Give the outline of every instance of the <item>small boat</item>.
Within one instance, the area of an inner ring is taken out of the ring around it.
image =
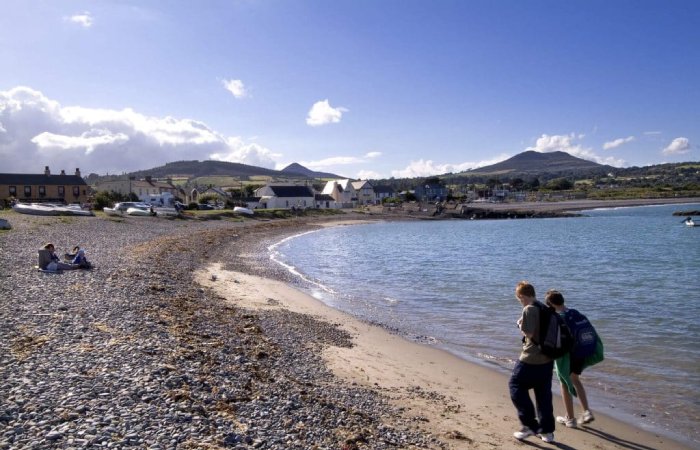
[[[156,207],[158,208],[154,208],[155,212],[158,217],[174,217],[179,215],[179,211],[175,208],[165,207]]]
[[[233,212],[236,213],[240,214],[253,215],[254,213],[254,211],[248,208],[236,206],[236,207],[233,208]]]
[[[136,208],[148,210],[149,206],[144,203],[140,202],[120,202],[115,204],[113,208],[104,207],[103,210],[106,215],[113,216],[123,216],[124,214],[128,214],[128,208]]]
[[[694,227],[697,226],[693,219],[689,217],[684,221],[684,222],[686,226],[690,227]]]
[[[0,218],[0,230],[8,230],[12,228],[9,222],[5,219]]]
[[[16,212],[31,215],[56,216],[63,215],[88,216],[92,216],[95,214],[91,211],[82,209],[79,205],[59,205],[48,203],[17,203],[11,208]]]
[[[103,208],[103,211],[106,215],[111,216],[122,216],[125,212],[121,210],[116,208],[116,206],[112,208],[106,207]]]
[[[140,206],[131,206],[133,207],[129,207],[126,211],[126,214],[132,216],[150,216],[155,214],[151,212],[150,207],[146,206],[145,208]]]

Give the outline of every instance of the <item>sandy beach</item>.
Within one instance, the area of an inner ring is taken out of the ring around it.
[[[353,348],[327,347],[323,352],[324,359],[335,375],[344,380],[378,390],[392,400],[416,426],[436,435],[454,449],[521,448],[526,444],[515,441],[511,435],[519,426],[507,389],[507,376],[499,372],[459,358],[447,352],[422,344],[411,342],[376,326],[370,325],[329,307],[307,294],[286,283],[234,271],[227,271],[219,264],[212,264],[197,272],[196,278],[199,283],[210,288],[237,306],[257,310],[283,309],[311,315],[323,321],[338,325],[352,336]],[[575,429],[558,426],[556,431],[557,447],[575,449],[686,449],[686,445],[597,413],[595,422]],[[564,415],[560,397],[555,396],[555,414]],[[539,447],[552,447],[533,437],[527,444]],[[347,220],[337,224],[348,225],[354,223]]]
[[[577,449],[686,449],[691,447],[598,413],[593,423],[575,430],[557,426],[554,446],[531,437],[525,444],[514,440],[511,433],[519,427],[503,373],[461,359],[428,345],[418,344],[334,310],[298,289],[298,280],[268,259],[265,248],[285,237],[323,226],[347,225],[386,219],[378,215],[346,214],[333,219],[302,218],[274,221],[189,221],[136,218],[119,219],[30,217],[4,212],[0,216],[11,221],[13,230],[0,233],[0,379],[0,449],[39,448],[84,448],[109,445],[115,448],[392,448],[515,449],[523,447]],[[48,239],[63,249],[80,238],[96,269],[48,276],[30,269],[38,245]],[[555,413],[562,414],[559,397],[555,397]],[[597,207],[620,206],[614,201]]]

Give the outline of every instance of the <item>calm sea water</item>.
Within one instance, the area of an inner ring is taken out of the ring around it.
[[[605,342],[606,360],[583,373],[595,410],[611,413],[642,426],[678,435],[696,444],[700,441],[700,326],[700,227],[688,228],[672,211],[700,208],[699,204],[586,211],[582,218],[476,221],[427,221],[374,224],[331,228],[297,236],[270,247],[272,257],[310,282],[308,290],[319,299],[336,308],[396,330],[410,338],[437,345],[469,360],[475,360],[506,372],[512,366],[519,353],[519,333],[514,324],[521,310],[513,292],[516,281],[526,279],[534,284],[541,300],[547,288],[556,288],[564,294],[567,304],[587,314]]]

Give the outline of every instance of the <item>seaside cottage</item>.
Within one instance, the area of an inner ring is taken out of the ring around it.
[[[320,194],[316,193],[315,196],[315,207],[319,209],[338,209],[342,208],[342,204],[336,201],[332,196],[325,194]]]
[[[360,205],[370,205],[375,203],[375,194],[373,186],[366,180],[352,181],[351,184],[356,193],[356,196]]]
[[[267,185],[260,188],[255,191],[255,196],[260,198],[260,203],[263,208],[273,209],[276,208],[301,208],[314,207],[314,201],[315,195],[311,188],[307,186],[287,185]]]
[[[374,186],[373,188],[375,196],[375,202],[380,205],[384,199],[388,198],[392,198],[396,196],[394,189],[390,186],[381,185],[379,186]]]
[[[351,208],[355,206],[358,200],[354,189],[350,181],[351,180],[332,180],[327,182],[321,194],[329,195],[344,208]]]
[[[142,180],[136,180],[134,176],[126,179],[103,181],[95,184],[95,190],[99,191],[116,192],[123,195],[127,195],[131,193],[135,194],[141,201],[148,202],[151,196],[156,197],[166,193],[178,198],[181,193],[179,189],[173,185],[169,178],[165,182],[152,179],[152,176],[147,176]]]
[[[79,168],[76,168],[74,175],[67,175],[63,169],[59,175],[52,175],[48,166],[45,166],[44,174],[26,174],[0,173],[0,201],[7,201],[12,198],[28,203],[37,202],[86,203],[90,194],[90,188],[81,176]]]

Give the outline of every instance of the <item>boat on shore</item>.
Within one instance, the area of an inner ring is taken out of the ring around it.
[[[89,210],[83,209],[78,205],[59,205],[48,203],[17,203],[11,207],[16,212],[23,214],[33,215],[54,216],[64,215],[85,216],[94,216],[93,212]]]
[[[244,207],[237,206],[233,208],[233,212],[235,213],[249,215],[253,215],[254,213],[254,211],[248,208]]]
[[[122,216],[128,214],[128,210],[132,208],[148,211],[150,206],[144,203],[140,202],[120,202],[115,204],[112,208],[106,207],[103,208],[103,212],[107,215],[112,216]],[[132,214],[135,215],[141,215],[139,214]]]

